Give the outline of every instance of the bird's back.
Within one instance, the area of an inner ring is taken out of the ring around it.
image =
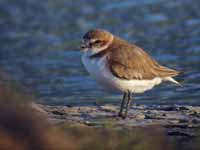
[[[157,77],[164,78],[169,77],[173,77],[179,74],[179,72],[173,69],[168,68],[161,65],[142,49],[125,41],[115,37],[115,41],[113,43],[114,46],[111,45],[110,50],[110,55],[112,55],[113,56],[109,58],[110,69],[114,75],[120,78],[130,80],[134,79],[141,80],[151,80]]]

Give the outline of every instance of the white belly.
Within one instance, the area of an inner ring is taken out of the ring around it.
[[[105,56],[101,58],[91,58],[93,59],[88,58],[87,54],[85,53],[82,57],[82,61],[85,67],[90,74],[96,81],[102,85],[107,89],[112,90],[116,90],[124,92],[129,91],[133,93],[141,93],[147,90],[149,90],[153,88],[156,85],[160,84],[162,81],[162,79],[158,77],[151,80],[127,80],[118,78],[113,75],[109,70],[109,69],[106,64],[106,56]]]

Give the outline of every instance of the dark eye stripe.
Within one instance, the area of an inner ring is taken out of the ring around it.
[[[94,43],[97,44],[102,42],[100,40],[96,40]]]

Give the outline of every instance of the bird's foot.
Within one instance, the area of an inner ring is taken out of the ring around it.
[[[126,119],[127,117],[127,115],[123,115],[122,118],[122,119]]]
[[[121,112],[119,112],[118,115],[118,117],[121,117],[122,119],[126,119],[127,115],[126,115]]]
[[[121,113],[120,111],[118,114],[118,117],[122,117],[123,115],[122,111]]]

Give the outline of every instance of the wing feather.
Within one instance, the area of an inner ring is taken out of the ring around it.
[[[109,62],[110,66],[109,66],[112,73],[116,76],[120,78],[129,80],[133,79],[144,80],[150,80],[156,77],[166,78],[167,77],[172,77],[178,75],[179,73],[178,71],[162,66],[143,50],[140,48],[134,45],[132,45],[125,41],[121,42],[118,40],[115,45],[111,49],[111,53],[112,57],[109,57]]]

